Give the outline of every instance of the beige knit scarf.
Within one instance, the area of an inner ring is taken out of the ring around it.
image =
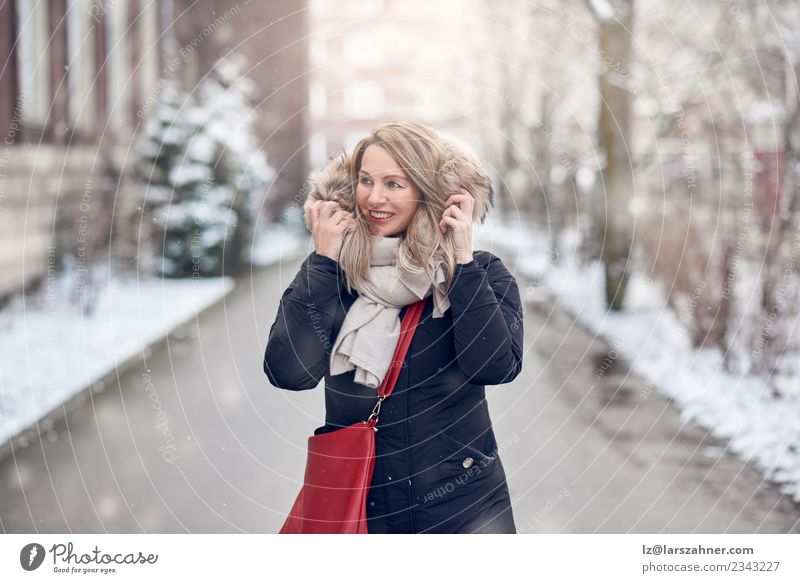
[[[411,272],[398,266],[399,237],[388,237],[373,235],[370,256],[370,267],[363,288],[347,313],[331,351],[330,374],[337,375],[355,369],[355,382],[373,388],[379,387],[388,370],[399,338],[401,323],[399,317],[400,309],[434,293],[433,318],[441,318],[449,307],[449,298],[433,286],[425,270],[420,267],[418,272]],[[444,283],[446,276],[441,259],[434,264],[433,259],[431,265],[437,283]]]

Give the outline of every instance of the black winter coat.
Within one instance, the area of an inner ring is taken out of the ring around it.
[[[456,265],[454,282],[449,293],[450,307],[442,318],[432,319],[433,298],[429,296],[392,394],[382,404],[376,432],[376,464],[367,503],[368,531],[374,533],[516,533],[508,488],[485,398],[485,386],[509,383],[520,373],[523,359],[523,311],[516,281],[499,258],[486,251],[476,251],[471,262]],[[304,261],[296,277],[284,292],[265,348],[264,371],[273,386],[290,390],[314,389],[324,377],[326,413],[325,425],[316,429],[315,434],[333,430],[367,419],[377,400],[375,389],[354,383],[354,370],[332,377],[329,371],[330,351],[349,307],[358,295],[348,293],[338,261],[313,252]]]

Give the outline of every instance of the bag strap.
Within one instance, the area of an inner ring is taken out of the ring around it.
[[[428,296],[408,306],[402,321],[399,338],[388,370],[378,390],[379,398],[371,414],[365,423],[374,427],[377,422],[381,404],[393,391],[399,376],[400,369],[405,358]]]

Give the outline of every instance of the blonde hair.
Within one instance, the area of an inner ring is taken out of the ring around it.
[[[461,187],[467,188],[476,198],[474,217],[485,218],[488,203],[493,202],[491,184],[476,157],[424,124],[416,122],[388,122],[376,126],[369,135],[357,143],[350,157],[349,165],[354,194],[364,153],[369,145],[379,145],[390,155],[418,189],[420,193],[419,202],[404,232],[395,235],[400,237],[398,263],[401,268],[418,272],[421,266],[438,289],[429,260],[442,260],[446,275],[441,293],[449,292],[455,272],[455,245],[449,228],[446,235],[439,230],[439,224],[447,199]],[[354,201],[355,228],[345,236],[339,256],[339,261],[346,276],[348,291],[360,290],[369,270],[371,236],[369,220]]]

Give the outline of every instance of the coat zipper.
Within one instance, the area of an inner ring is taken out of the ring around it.
[[[409,383],[408,378],[408,366],[406,366],[405,389],[405,421],[407,452],[407,462],[408,468],[407,472],[408,478],[408,486],[409,508],[411,523],[411,529],[412,533],[416,533],[416,528],[414,518],[414,512],[413,508],[414,504],[413,492],[411,476],[411,471],[412,465],[411,461],[412,449],[410,441],[409,419],[409,392],[408,387]]]

